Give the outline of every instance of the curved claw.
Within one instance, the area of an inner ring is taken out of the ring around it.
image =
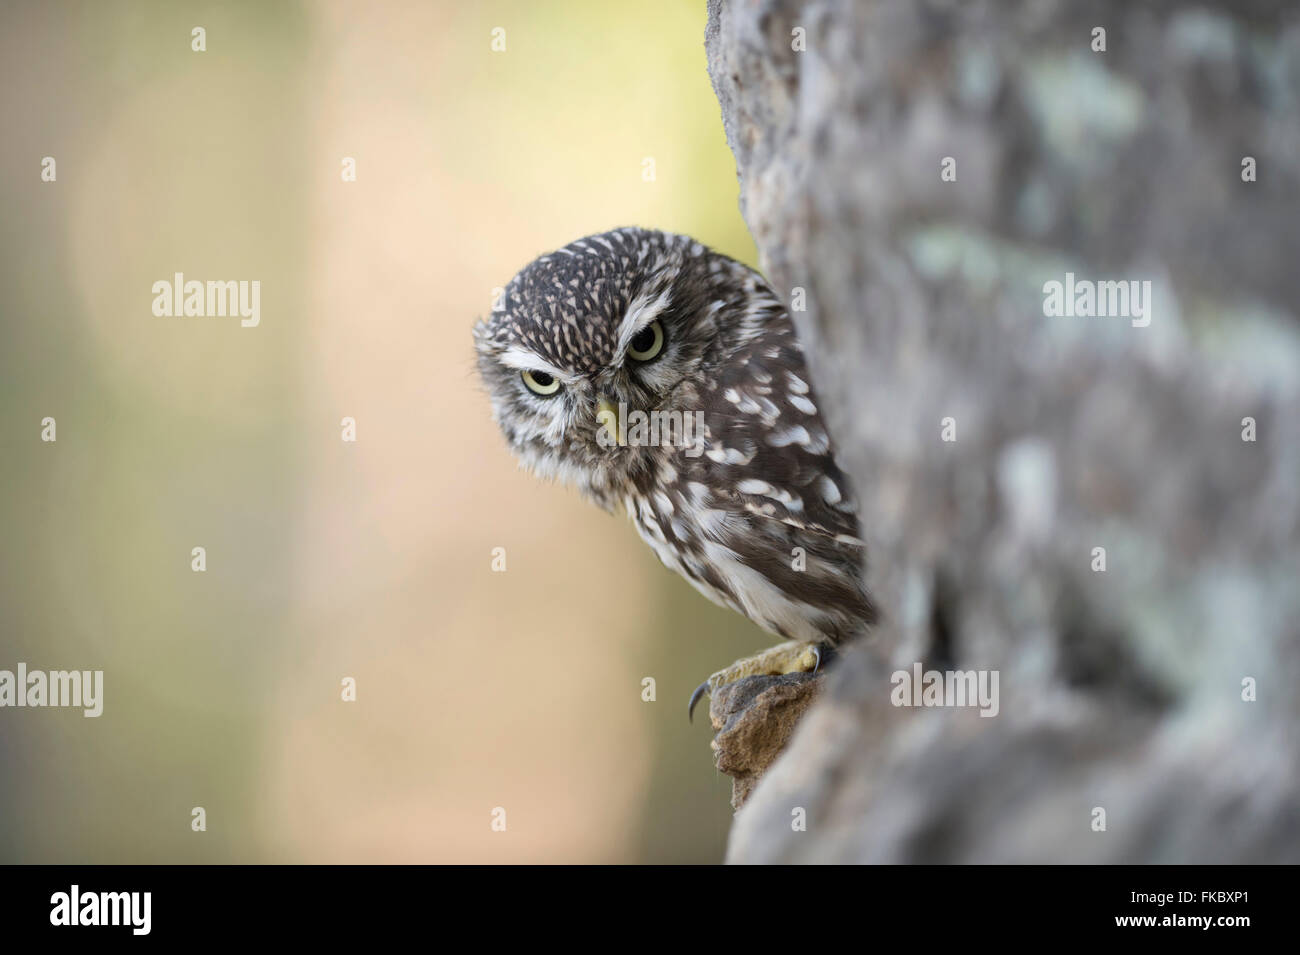
[[[812,673],[815,676],[818,672],[822,664],[822,652],[819,646],[814,645],[811,649],[815,657],[815,664]]]
[[[709,688],[709,682],[707,680],[694,690],[690,698],[688,706],[688,722],[693,722],[693,711],[700,699]]]

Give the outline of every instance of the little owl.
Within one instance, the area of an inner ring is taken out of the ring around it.
[[[814,668],[826,651],[862,632],[876,616],[863,582],[864,551],[850,485],[837,465],[789,314],[767,283],[755,271],[684,236],[631,227],[584,238],[530,263],[511,280],[490,319],[474,327],[479,369],[491,397],[494,417],[520,461],[536,474],[573,485],[606,510],[624,509],[660,559],[712,600],[735,610],[788,643],[716,674],[692,695],[690,709],[705,689],[754,673]]]

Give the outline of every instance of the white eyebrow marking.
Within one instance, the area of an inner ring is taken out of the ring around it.
[[[631,302],[620,324],[617,336],[616,353],[620,361],[631,341],[640,330],[651,323],[669,304],[670,292],[666,288],[657,298],[650,300],[644,297],[639,297]]]
[[[501,363],[509,367],[524,371],[540,371],[545,372],[566,383],[572,383],[579,380],[580,376],[571,374],[553,365],[533,352],[520,346],[514,345],[508,348],[498,356]]]

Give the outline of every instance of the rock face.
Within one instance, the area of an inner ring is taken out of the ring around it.
[[[717,769],[733,778],[732,807],[740,809],[766,771],[784,750],[798,722],[815,698],[824,677],[805,673],[770,675],[748,677],[722,686],[712,695],[710,702],[710,720],[716,733],[712,743]]]
[[[857,483],[869,553],[868,580],[886,618],[869,642],[846,653],[787,745],[736,816],[727,858],[736,862],[1300,862],[1300,132],[1300,8],[1284,2],[1152,3],[709,0],[708,63],[742,186],[742,207],[773,285],[791,307],[843,465]],[[969,706],[896,706],[891,698],[916,662],[926,670],[998,672],[997,715]]]

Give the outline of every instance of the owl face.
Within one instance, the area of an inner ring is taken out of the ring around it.
[[[494,417],[519,459],[537,474],[574,484],[607,506],[613,506],[619,488],[648,463],[651,447],[620,445],[611,438],[611,422],[631,412],[689,411],[698,394],[692,384],[708,373],[709,359],[718,352],[716,261],[728,262],[687,237],[638,229],[623,229],[581,239],[528,265],[507,285],[500,310],[474,327],[480,373],[492,397]]]

